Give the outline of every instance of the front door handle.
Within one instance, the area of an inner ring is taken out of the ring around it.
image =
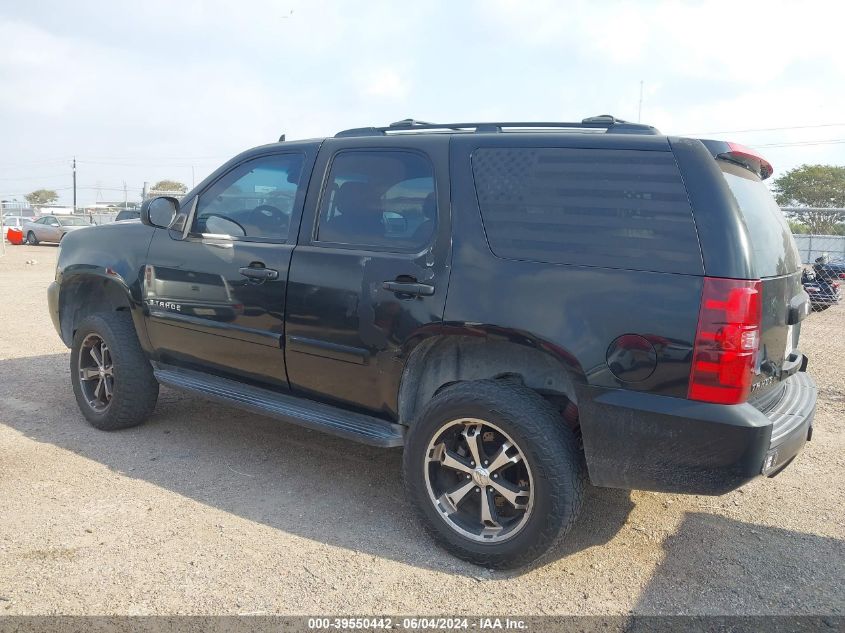
[[[400,295],[423,296],[432,296],[436,288],[432,285],[418,282],[415,280],[404,281],[394,280],[392,281],[383,281],[383,289]]]
[[[260,267],[254,267],[243,267],[239,269],[240,274],[252,280],[275,280],[279,278],[279,273],[277,270]]]

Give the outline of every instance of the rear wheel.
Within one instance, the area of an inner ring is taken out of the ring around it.
[[[96,313],[84,319],[75,333],[71,351],[71,375],[74,392],[79,408],[88,421],[95,427],[102,430],[114,430],[131,427],[141,423],[152,413],[158,397],[158,384],[154,377],[151,365],[144,355],[137,338],[131,316],[128,312]]]
[[[37,245],[39,242],[33,231],[29,231],[27,234],[27,238],[26,240],[28,244],[33,245]]]
[[[509,568],[528,564],[539,557],[567,532],[576,519],[582,501],[584,482],[581,457],[575,436],[565,427],[557,410],[540,395],[520,385],[498,381],[478,381],[456,384],[433,398],[409,433],[404,456],[404,475],[407,492],[413,501],[427,530],[441,546],[460,558],[492,568]]]

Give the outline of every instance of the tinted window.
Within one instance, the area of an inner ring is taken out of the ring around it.
[[[283,240],[287,238],[304,157],[299,154],[286,154],[261,157],[239,165],[216,182],[200,195],[193,231],[200,233],[229,235],[236,237],[253,237]]]
[[[116,215],[115,221],[119,221],[136,219],[140,219],[140,212],[133,210],[122,210]]]
[[[754,174],[744,167],[723,161],[719,161],[722,171],[743,215],[748,229],[756,272],[762,277],[769,277],[792,273],[801,267],[800,257],[788,224],[775,200],[763,182]]]
[[[436,220],[436,204],[433,168],[429,160],[415,153],[392,151],[348,151],[339,153],[334,159],[321,203],[317,240],[321,241],[365,247],[376,247],[403,250],[413,250],[425,246],[432,236]]]
[[[551,148],[506,149],[502,148],[481,148],[473,153],[472,164],[483,221],[491,251],[503,258],[656,271],[701,274],[703,266],[691,209],[672,153],[652,151]]]

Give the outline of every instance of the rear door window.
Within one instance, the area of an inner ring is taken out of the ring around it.
[[[729,187],[737,202],[748,230],[756,273],[763,277],[771,277],[794,273],[801,267],[800,256],[785,217],[768,189],[758,176],[741,166],[720,159],[719,164]]]
[[[690,204],[674,158],[670,152],[560,148],[479,148],[472,154],[472,165],[481,213],[490,248],[498,256],[511,259],[677,273],[702,274],[703,265]]]
[[[434,169],[430,160],[422,155],[408,151],[362,150],[344,150],[334,157],[321,201],[317,238],[318,242],[353,248],[411,252],[418,251],[429,243],[434,233],[437,215]]]

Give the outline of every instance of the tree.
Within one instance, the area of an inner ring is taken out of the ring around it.
[[[821,208],[845,208],[845,167],[830,165],[813,165],[805,164],[786,172],[778,178],[773,183],[778,203],[782,206],[803,206]]]
[[[845,206],[845,167],[830,165],[813,165],[805,164],[786,172],[772,183],[778,204],[785,207],[797,207],[789,212],[790,218],[806,226],[807,232],[814,234],[836,234],[840,229],[839,225],[845,220],[845,214],[842,210]]]
[[[798,221],[794,220],[789,220],[788,224],[789,224],[790,229],[793,234],[804,234],[808,233],[808,229],[806,225]]]
[[[33,206],[49,204],[56,202],[59,197],[56,191],[44,189],[38,189],[24,196],[28,203]]]
[[[797,232],[818,235],[837,235],[842,233],[845,213],[842,209],[810,207],[794,207],[785,211],[793,230],[793,234]],[[799,231],[794,230],[797,225],[804,229]]]
[[[177,191],[183,193],[187,193],[187,186],[180,182],[166,179],[158,182],[153,185],[152,190],[157,191]]]

